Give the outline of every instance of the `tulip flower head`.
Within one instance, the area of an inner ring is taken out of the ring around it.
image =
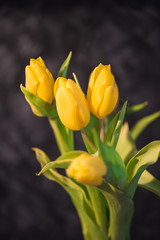
[[[82,154],[76,158],[75,158],[66,171],[67,175],[70,177],[75,179],[80,183],[84,184],[97,186],[101,184],[103,180],[104,175],[105,176],[107,172],[107,168],[105,163],[104,162],[100,157],[88,154],[89,153],[86,153]]]
[[[73,80],[64,78],[62,77],[58,77],[55,83],[54,89],[54,93],[56,101],[56,105],[58,114],[61,121],[67,128],[74,130],[79,130],[84,127],[89,123],[90,117],[90,113],[88,104],[86,99],[82,91],[81,90]]]
[[[90,76],[87,93],[87,99],[91,111],[96,117],[101,118],[102,118],[110,114],[115,108],[117,104],[119,96],[119,93],[118,88],[113,75],[111,72],[111,66],[109,65],[105,65],[99,64],[99,66],[94,69]]]
[[[53,90],[54,84],[54,80],[52,75],[48,69],[46,67],[44,62],[41,57],[36,58],[38,59],[30,59],[30,65],[26,66],[25,71],[26,78],[25,85],[26,89],[46,102],[50,104],[52,103],[54,96]],[[27,99],[32,109],[33,113],[37,115],[38,116],[42,116],[37,111],[33,105]]]

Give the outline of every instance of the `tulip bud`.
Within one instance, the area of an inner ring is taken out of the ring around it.
[[[66,172],[68,176],[77,180],[77,182],[84,184],[97,186],[101,184],[103,180],[103,178],[106,174],[107,173],[107,169],[106,165],[102,159],[100,157],[91,155],[87,153],[84,153],[82,154],[76,158],[75,158],[66,171]]]
[[[96,117],[101,118],[102,118],[110,114],[115,108],[117,104],[119,96],[119,93],[118,88],[113,75],[111,72],[111,66],[109,65],[105,65],[99,64],[99,66],[94,69],[90,76],[88,87],[87,96],[87,100],[89,104],[90,110]]]
[[[54,96],[53,92],[54,80],[52,75],[48,69],[46,67],[44,62],[40,56],[39,58],[35,59],[30,59],[30,65],[28,66],[26,66],[25,71],[26,78],[25,85],[26,89],[43,100],[44,101],[50,104],[52,103]],[[41,115],[36,109],[29,101],[28,98],[27,100],[31,107],[34,114],[38,115],[36,116],[41,116]]]
[[[89,123],[90,117],[90,113],[87,101],[82,91],[81,90],[73,80],[69,79],[68,80],[62,77],[58,77],[55,83],[54,89],[54,93],[56,101],[56,105],[58,114],[61,121],[66,127],[72,130],[79,130],[84,127]]]

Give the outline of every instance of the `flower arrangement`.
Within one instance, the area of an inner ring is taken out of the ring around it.
[[[158,159],[160,155],[160,141],[153,141],[138,151],[136,145],[136,140],[143,130],[152,122],[160,116],[160,111],[140,119],[130,131],[129,126],[124,120],[126,114],[132,114],[144,108],[147,104],[146,102],[132,106],[128,106],[128,101],[125,101],[121,109],[117,110],[119,99],[119,90],[113,74],[112,74],[110,65],[99,64],[92,72],[89,79],[87,94],[85,95],[75,74],[73,74],[75,80],[67,79],[67,72],[71,58],[71,51],[60,68],[59,73],[55,82],[50,72],[46,67],[44,62],[41,57],[30,60],[30,65],[26,67],[26,77],[25,88],[21,85],[20,87],[34,114],[40,117],[47,117],[52,128],[61,155],[56,160],[51,161],[45,152],[37,148],[33,148],[37,159],[41,166],[41,171],[37,174],[38,176],[42,174],[49,179],[57,182],[68,192],[77,211],[81,222],[83,234],[85,240],[130,240],[130,226],[134,211],[133,197],[138,186],[146,189],[160,196],[160,182],[146,170],[148,166],[155,163]],[[74,150],[74,131],[80,131],[87,151]],[[65,169],[66,175],[59,174],[58,169]]]

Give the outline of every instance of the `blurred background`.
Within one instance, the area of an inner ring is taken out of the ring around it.
[[[130,105],[141,103],[147,100],[150,104],[144,109],[128,118],[131,128],[135,121],[144,116],[160,110],[160,6],[159,1],[152,0],[130,1],[117,0],[107,1],[100,0],[96,2],[92,1],[79,1],[71,2],[62,0],[56,2],[49,0],[34,0],[30,2],[9,1],[5,0],[0,3],[0,194],[0,239],[7,240],[33,239],[38,240],[47,239],[82,240],[80,223],[77,214],[67,193],[57,184],[46,179],[42,176],[38,177],[34,174],[41,169],[31,149],[33,146],[43,149],[53,161],[59,154],[50,126],[46,118],[39,118],[33,115],[19,88],[20,83],[24,83],[25,79],[24,70],[30,58],[42,57],[55,78],[62,63],[71,49],[73,53],[68,75],[72,79],[72,72],[75,72],[85,92],[87,88],[89,74],[100,62],[104,64],[111,64],[113,73],[119,86],[121,102],[128,98]],[[133,240],[151,239],[160,240],[160,199],[155,195],[142,189],[138,189],[135,196],[135,211],[131,231]],[[151,141],[160,139],[160,121],[157,120],[146,129],[137,142],[138,149],[142,147]],[[160,161],[149,169],[160,180]],[[76,132],[75,141],[77,149],[84,149],[80,136]]]

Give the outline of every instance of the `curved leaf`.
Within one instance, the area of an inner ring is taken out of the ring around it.
[[[147,165],[148,166],[155,163],[158,160],[160,152],[160,141],[153,141],[140,150],[129,162],[127,166],[128,178],[128,180],[126,181],[130,182],[131,180],[136,174],[138,170],[141,166]]]
[[[107,202],[105,198],[101,192],[97,187],[91,186],[86,186],[86,187],[88,191],[92,206],[92,208],[94,211],[96,221],[101,230],[107,234],[108,234],[107,230],[107,225],[109,225],[109,220],[107,216],[107,212],[109,216],[109,212],[106,211],[109,211]]]
[[[148,166],[153,164],[159,159],[160,151],[160,141],[153,141],[147,145],[136,154],[129,162],[127,166],[128,177],[127,182],[128,184],[125,191],[126,192],[127,192],[132,198],[134,194],[137,187],[138,182],[141,175]]]
[[[115,150],[115,149],[110,146],[106,145],[103,141],[102,143],[101,141],[97,135],[96,131],[92,131],[93,133],[94,138],[100,154],[107,166],[107,171],[106,180],[115,186],[116,186],[121,189],[123,189],[126,183],[127,177],[127,173],[125,165],[120,156]]]
[[[20,88],[21,90],[25,96],[29,101],[31,103],[32,103],[37,110],[42,116],[51,118],[52,119],[56,119],[57,117],[57,112],[55,106],[56,105],[52,105],[42,100],[42,99],[28,91],[27,91],[25,87],[24,88],[22,84],[21,83]]]
[[[117,145],[116,150],[120,155],[125,164],[126,165],[131,157],[133,157],[136,152],[136,145],[131,136],[131,134],[129,130],[129,127],[128,122],[125,122],[121,130],[121,131]]]
[[[158,196],[160,197],[160,181],[153,176],[146,170],[142,173],[142,174],[138,182],[138,186],[146,189],[154,193]]]
[[[68,167],[70,164],[74,159],[76,157],[82,154],[83,153],[85,152],[81,151],[70,151],[72,152],[68,152],[60,156],[60,157],[53,161],[47,163],[37,175],[39,176],[40,175],[43,173],[44,173],[50,169],[60,168],[64,169],[68,168]]]
[[[105,134],[104,141],[106,144],[110,144],[110,143],[112,139],[113,134],[115,130],[118,120],[119,120],[120,112],[118,112],[112,119],[108,119],[108,121],[105,125]]]
[[[124,101],[126,102],[123,104],[122,110],[121,108],[120,113],[118,121],[116,127],[115,127],[112,139],[111,144],[113,147],[113,148],[117,148],[116,147],[119,137],[120,133],[123,123],[125,115],[125,114],[127,107],[128,101]]]
[[[139,120],[134,126],[131,131],[131,134],[134,141],[136,140],[145,128],[155,120],[160,117],[160,111],[159,111],[155,113],[154,113]]]
[[[74,151],[70,151],[63,154],[56,159],[56,161],[68,159],[72,159],[76,157],[77,157],[83,153],[85,153],[85,151],[80,151],[76,150]]]
[[[139,104],[128,107],[126,111],[126,114],[131,114],[137,112],[141,110],[148,105],[148,102],[146,101],[143,103]]]
[[[62,77],[66,78],[68,69],[72,54],[72,52],[70,51],[68,56],[61,66],[58,74],[58,77]]]

